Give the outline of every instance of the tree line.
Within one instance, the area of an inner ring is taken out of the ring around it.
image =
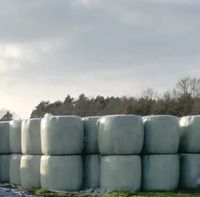
[[[69,95],[67,95],[63,102],[58,100],[57,102],[41,101],[35,108],[31,114],[31,118],[38,118],[43,117],[46,113],[54,115],[76,115],[84,117],[85,116],[103,115],[116,114],[135,114],[143,116],[153,114],[169,114],[178,116],[193,115],[200,114],[200,78],[192,77],[186,77],[179,80],[176,85],[175,88],[162,94],[157,94],[152,88],[148,89],[139,97],[133,97],[135,96],[127,97],[126,96],[120,97],[105,97],[99,95],[95,97],[88,97],[83,93],[79,95],[78,99],[73,98]]]

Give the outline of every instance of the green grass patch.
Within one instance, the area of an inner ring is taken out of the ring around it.
[[[135,193],[131,192],[111,192],[113,193],[98,195],[101,197],[200,197],[200,192],[194,192],[190,191],[192,192],[139,192]],[[73,192],[53,192],[43,189],[32,189],[28,190],[28,193],[33,195],[54,197],[80,197],[78,196],[85,197],[95,197],[92,195],[83,193]]]

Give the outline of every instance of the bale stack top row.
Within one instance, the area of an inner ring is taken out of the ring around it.
[[[9,122],[0,122],[0,154],[18,153],[29,154],[35,154],[56,155],[79,154],[83,151],[87,154],[118,155],[125,155],[142,153],[147,154],[167,154],[180,152],[183,153],[200,153],[200,142],[199,144],[200,134],[199,130],[200,126],[200,116],[190,116],[179,118],[168,115],[155,115],[144,117],[129,115],[109,115],[111,116],[97,117],[89,117],[81,119],[80,117],[74,116],[52,116],[41,119],[33,119],[23,120],[21,126],[21,121],[17,120]],[[84,137],[84,126],[87,127],[86,132]]]

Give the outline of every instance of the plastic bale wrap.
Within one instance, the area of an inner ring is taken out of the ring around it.
[[[101,117],[97,116],[92,116],[94,117],[87,117],[83,118],[84,126],[84,152],[87,154],[97,154],[99,153],[98,142],[98,133],[97,120]]]
[[[9,179],[11,184],[21,185],[19,184],[21,184],[20,175],[20,169],[21,155],[17,154],[12,154],[14,155],[10,155],[10,160],[9,175]]]
[[[9,121],[3,121],[1,122],[0,123],[0,154],[6,154],[10,153],[9,140]]]
[[[10,152],[13,153],[19,153],[20,155],[21,151],[21,120],[12,120],[14,121],[10,121]]]
[[[40,188],[41,184],[40,183],[40,164],[41,156],[37,155],[23,155],[21,158],[20,168],[21,182],[22,187],[27,188]]]
[[[142,189],[146,191],[173,191],[177,189],[179,180],[179,155],[147,155],[142,157],[142,168],[143,172],[142,181]]]
[[[185,116],[180,119],[180,126],[181,130],[180,139],[180,152],[185,153],[199,153],[200,151],[200,116]]]
[[[22,152],[23,154],[34,155],[38,155],[42,154],[41,149],[41,142],[40,131],[40,127],[41,119],[39,118],[33,118],[35,119],[31,119],[23,120],[22,123],[21,138]]]
[[[83,187],[86,189],[94,188],[99,188],[100,186],[100,155],[88,155],[83,157]]]
[[[81,153],[83,149],[83,138],[84,132],[82,119],[80,117],[76,116],[50,116],[42,119],[41,128],[42,151],[44,155],[54,155],[81,154]]]
[[[82,185],[82,160],[81,156],[77,155],[73,155],[69,156],[43,156],[42,155],[40,172],[41,176],[41,187],[48,190],[55,191],[78,191],[81,189]]]
[[[200,189],[200,154],[183,154],[181,155],[180,164],[180,188],[185,190],[186,189]]]
[[[116,155],[137,154],[141,152],[143,145],[144,132],[143,127],[142,117],[138,116],[130,115],[108,115],[110,116],[105,116],[100,118],[98,121],[98,131],[99,149],[101,154],[104,155]]]
[[[9,156],[11,155],[0,155],[0,182],[3,183],[8,183],[9,181]]]
[[[144,122],[144,152],[147,153],[156,154],[173,153],[178,153],[180,134],[179,120],[177,117],[168,115],[150,115],[152,116],[147,116],[143,118]]]
[[[101,187],[101,188],[107,191],[117,191],[121,192],[126,191],[137,191],[140,189],[141,183],[141,163],[140,156],[134,155],[130,156],[105,156],[101,157],[100,183]]]

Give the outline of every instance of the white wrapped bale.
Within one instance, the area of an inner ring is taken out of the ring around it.
[[[14,155],[10,155],[10,160],[9,175],[9,179],[11,184],[21,185],[19,184],[21,184],[20,177],[20,169],[21,155],[13,154]]]
[[[179,145],[179,135],[180,129],[179,124],[179,120],[177,117],[169,115],[150,115],[152,116],[147,116],[143,118],[144,122],[144,152],[147,153],[156,154],[173,153],[177,153]]]
[[[82,183],[82,160],[81,156],[76,155],[73,155],[69,156],[43,156],[42,155],[40,172],[41,176],[41,187],[48,190],[55,191],[78,191],[81,189]]]
[[[40,164],[41,156],[37,155],[23,155],[21,158],[20,168],[21,182],[22,187],[27,188],[40,188],[41,184],[40,183]]]
[[[22,123],[21,137],[22,153],[25,154],[34,155],[38,155],[42,154],[41,149],[41,144],[40,127],[41,119],[39,118],[33,118],[35,119],[31,119],[23,120]]]
[[[14,121],[10,121],[10,152],[13,153],[21,153],[21,120],[12,120]]]
[[[185,153],[199,153],[200,151],[200,116],[185,116],[180,119],[181,134],[180,137],[180,152]]]
[[[130,115],[108,115],[110,116],[105,116],[100,118],[98,121],[98,131],[99,149],[101,154],[104,155],[116,155],[137,154],[141,152],[143,145],[143,141],[144,135],[142,117],[138,116]]]
[[[9,155],[0,155],[0,183],[9,183]]]
[[[183,154],[181,155],[180,164],[180,188],[185,190],[188,189],[200,189],[200,154]]]
[[[0,154],[6,154],[10,153],[9,140],[9,121],[1,121],[0,124]]]
[[[48,155],[60,155],[75,154],[79,154],[82,152],[83,146],[83,137],[84,133],[83,127],[83,123],[81,118],[77,116],[50,116],[42,119],[41,126],[41,130],[42,150],[43,154]]]
[[[143,156],[142,163],[142,168],[143,172],[142,179],[142,189],[146,191],[173,191],[177,189],[179,180],[179,155],[145,155],[147,156]]]
[[[126,191],[137,191],[140,189],[141,183],[141,163],[140,156],[134,155],[130,155],[132,156],[105,156],[101,157],[100,183],[101,187],[101,188],[107,191],[117,191],[121,192]]]
[[[99,153],[98,144],[98,133],[97,120],[101,117],[97,116],[93,116],[91,117],[87,117],[83,118],[84,126],[84,152],[87,154],[97,154]]]
[[[99,188],[100,186],[100,155],[88,155],[84,157],[83,164],[83,187],[86,189],[95,188]]]

